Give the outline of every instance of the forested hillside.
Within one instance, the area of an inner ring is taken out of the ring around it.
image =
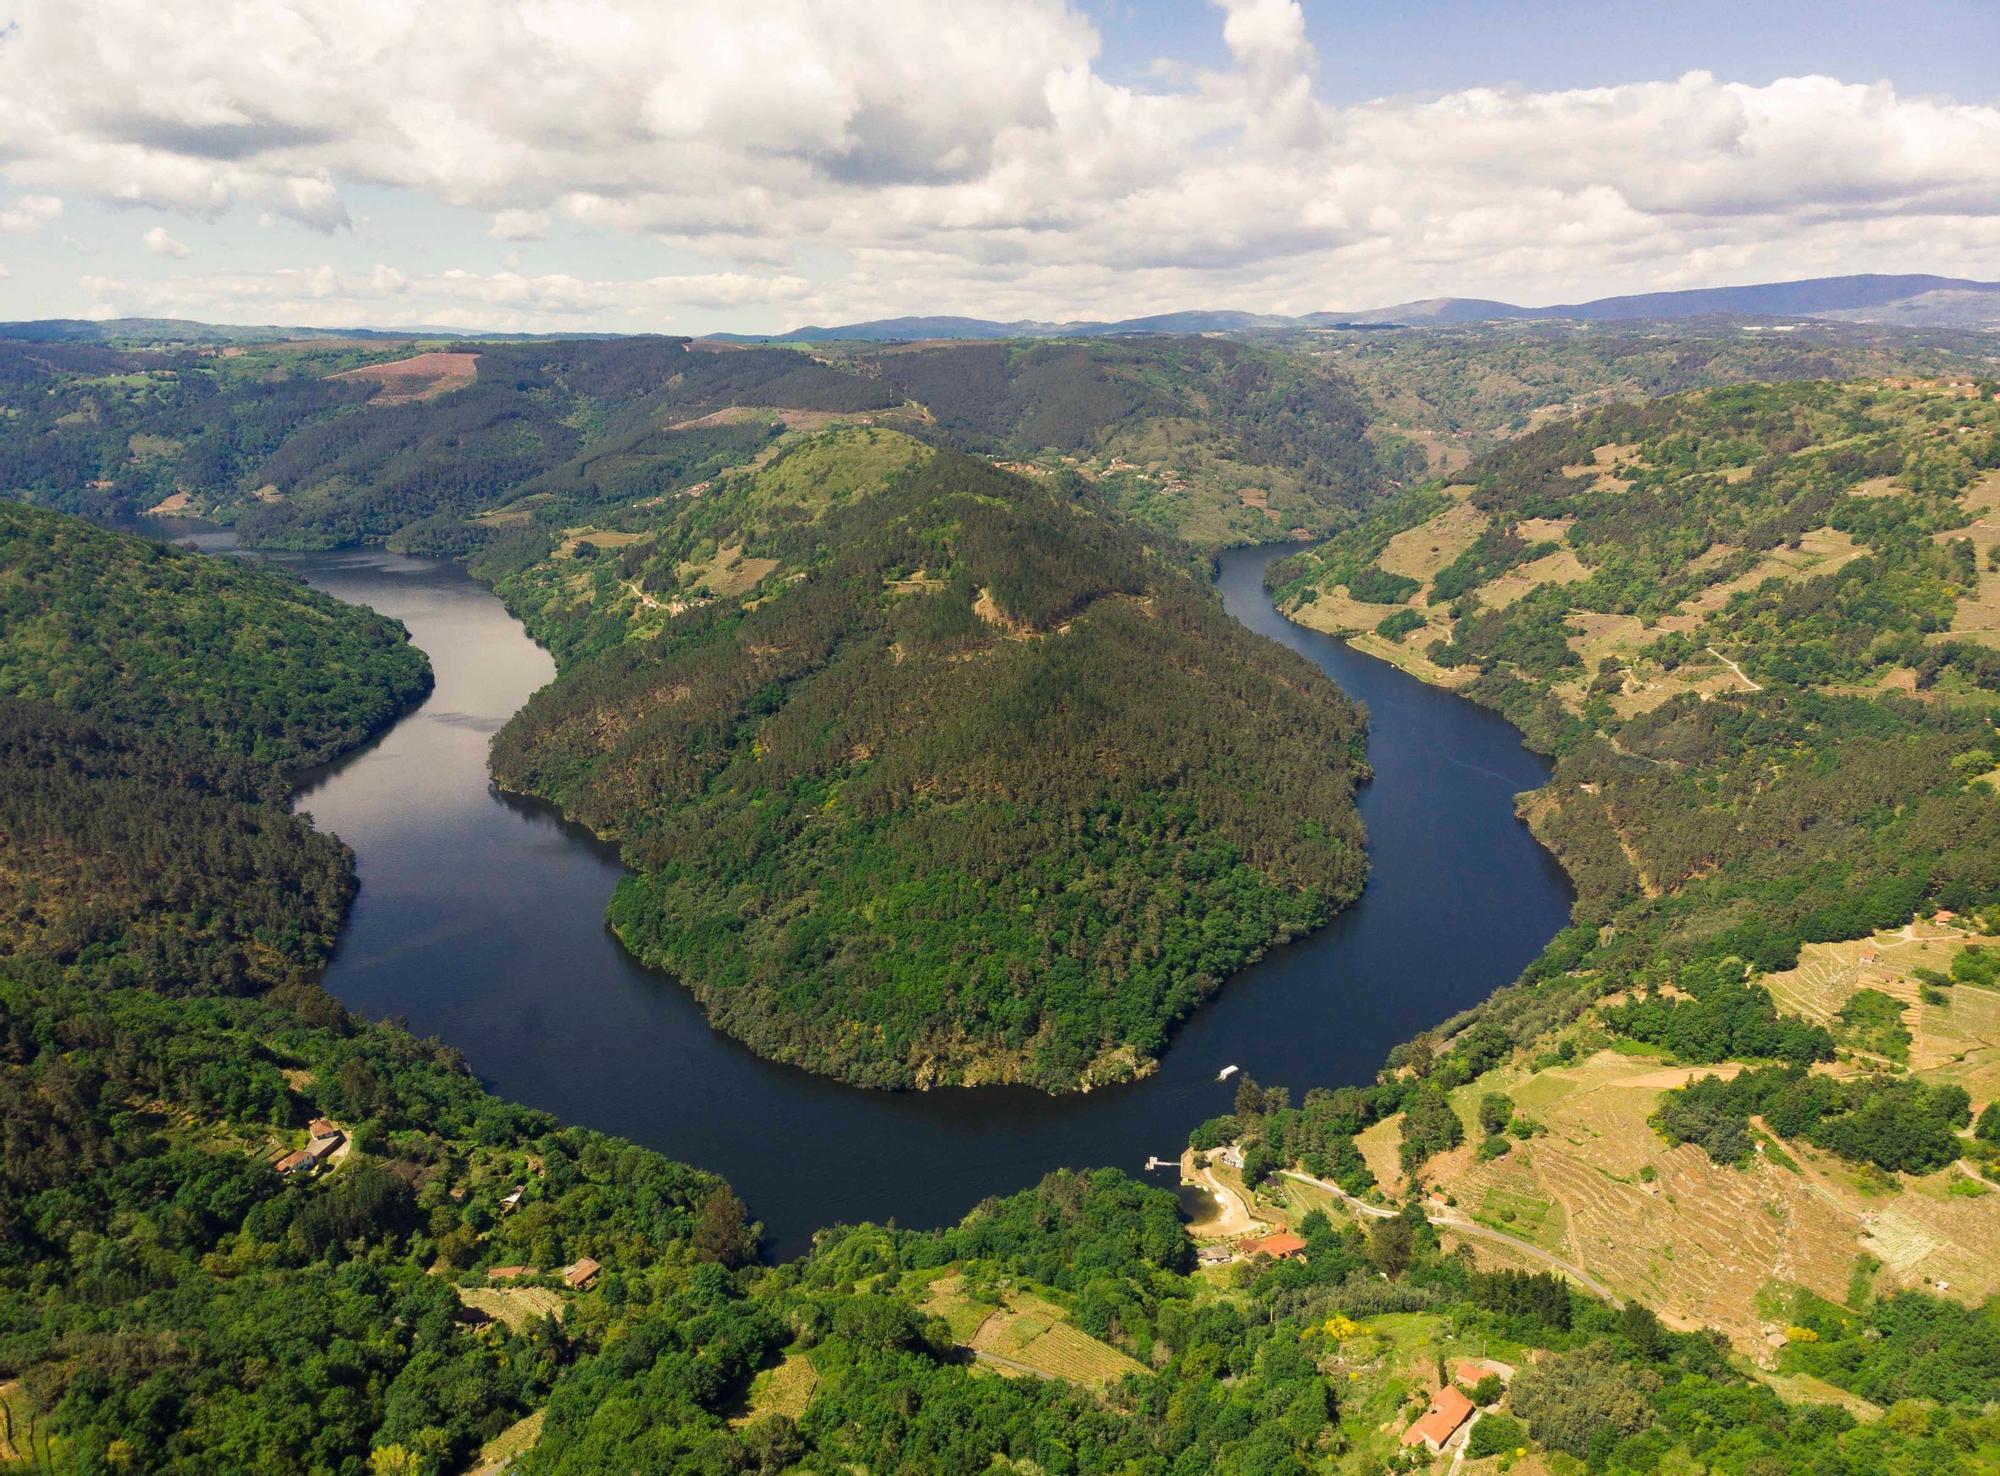
[[[1046,469],[1081,465],[1104,500],[1147,527],[1208,548],[1327,533],[1408,470],[1422,472],[1422,458],[1382,459],[1368,437],[1366,409],[1353,384],[1323,356],[1276,351],[1218,338],[1187,337],[1084,343],[953,344],[859,353],[858,361],[927,412],[928,429],[949,444],[978,454],[1036,460]]]
[[[0,502],[0,695],[40,699],[120,729],[134,729],[290,770],[315,764],[369,737],[430,686],[428,664],[398,623],[331,599],[272,569],[207,557],[91,526],[76,517]]]
[[[1365,397],[1373,434],[1389,456],[1404,442],[1426,452],[1433,472],[1449,473],[1515,435],[1613,403],[1738,384],[1896,375],[1942,377],[1977,373],[1986,348],[1969,335],[1916,336],[1824,324],[1771,327],[1720,320],[1709,324],[1493,323],[1322,336],[1317,339],[1335,370],[1348,377]]]
[[[376,339],[142,349],[66,343],[0,343],[0,400],[10,431],[0,442],[0,492],[69,511],[123,518],[154,509],[234,522],[246,544],[310,549],[393,538],[414,552],[464,554],[494,536],[477,515],[508,504],[569,516],[696,486],[722,467],[749,460],[774,419],[809,429],[833,416],[881,421],[976,453],[1082,468],[1105,500],[1159,531],[1213,546],[1331,530],[1397,474],[1373,449],[1353,386],[1323,362],[1216,340],[1167,338],[1100,343],[947,345],[818,356],[787,348],[724,348],[675,338],[402,344]],[[745,422],[716,414],[740,408],[761,412]]]
[[[565,669],[497,738],[493,766],[502,783],[548,796],[598,831],[617,836],[636,875],[621,885],[609,916],[628,947],[686,979],[718,1024],[767,1054],[878,1087],[1022,1079],[1055,1091],[1145,1071],[1177,1020],[1263,948],[1318,925],[1358,892],[1366,863],[1350,795],[1362,764],[1358,715],[1301,659],[1246,634],[1185,571],[1062,490],[882,429],[848,429],[793,442],[757,471],[722,477],[700,496],[575,532],[556,552],[515,572],[486,568]]]
[[[1855,1308],[1875,1289],[1944,1284],[1975,1298],[2000,1289],[1989,1250],[2000,1231],[1985,1175],[1997,1152],[1973,1120],[2000,1092],[2000,1003],[1987,962],[2000,921],[2000,804],[1994,786],[2000,681],[2000,384],[1961,382],[1750,385],[1605,410],[1516,439],[1449,482],[1411,490],[1348,535],[1272,569],[1279,598],[1296,615],[1507,713],[1558,760],[1553,784],[1527,799],[1524,812],[1578,885],[1575,921],[1519,983],[1395,1061],[1439,1094],[1378,1133],[1405,1146],[1400,1169],[1490,1216],[1529,1216],[1552,1248],[1677,1312],[1754,1339],[1773,1316],[1759,1275]],[[1718,1206],[1737,1229],[1713,1233]]]

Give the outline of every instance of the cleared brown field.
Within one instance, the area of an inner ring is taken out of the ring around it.
[[[1887,1198],[1865,1192],[1855,1171],[1837,1159],[1794,1141],[1782,1145],[1794,1168],[1760,1156],[1745,1170],[1716,1164],[1693,1146],[1669,1147],[1648,1123],[1661,1092],[1718,1068],[1662,1066],[1660,1062],[1603,1051],[1574,1066],[1523,1079],[1496,1073],[1465,1091],[1503,1090],[1549,1131],[1487,1165],[1470,1164],[1444,1179],[1462,1210],[1561,1254],[1680,1325],[1717,1325],[1747,1352],[1768,1353],[1768,1326],[1757,1297],[1769,1285],[1800,1285],[1837,1302],[1845,1300],[1849,1270],[1864,1249],[1884,1262],[1881,1287],[1949,1283],[1951,1294],[1975,1301],[2000,1288],[2000,1264],[1990,1251],[2000,1240],[2000,1193],[1972,1199],[1946,1192],[1954,1171],[1906,1181],[1902,1192]]]
[[[1938,535],[1938,539],[1972,538],[1978,560],[1979,576],[1977,589],[1957,601],[1950,631],[1933,639],[1956,637],[1975,640],[1988,644],[2000,644],[2000,572],[1988,567],[1988,555],[2000,545],[2000,472],[1990,474],[1966,493],[1962,500],[1975,519],[1969,527]]]
[[[1590,572],[1571,549],[1565,548],[1521,565],[1480,587],[1480,600],[1484,606],[1504,609],[1541,585],[1578,583],[1588,578]]]
[[[426,352],[406,359],[380,364],[363,366],[330,375],[329,379],[355,379],[374,383],[382,387],[370,402],[376,405],[391,405],[433,398],[473,383],[476,378],[479,354],[467,352]]]
[[[686,588],[704,586],[717,597],[746,593],[777,568],[777,560],[769,558],[746,558],[740,545],[719,548],[712,559],[702,565],[684,564],[675,573]]]
[[[510,1426],[483,1446],[468,1476],[499,1476],[537,1443],[546,1414],[546,1410],[537,1410]]]

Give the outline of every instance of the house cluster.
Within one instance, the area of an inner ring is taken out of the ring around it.
[[[330,1157],[346,1141],[343,1131],[328,1119],[317,1117],[308,1125],[308,1142],[305,1147],[287,1154],[276,1161],[273,1167],[278,1174],[285,1176],[313,1170]]]
[[[1403,1433],[1400,1443],[1406,1448],[1422,1446],[1433,1454],[1439,1454],[1476,1413],[1478,1408],[1460,1386],[1475,1388],[1488,1377],[1498,1377],[1503,1384],[1510,1383],[1515,1371],[1513,1366],[1491,1359],[1466,1359],[1459,1362],[1453,1371],[1454,1382],[1446,1385],[1433,1397],[1424,1411]]]
[[[1200,1247],[1197,1252],[1198,1264],[1205,1266],[1219,1266],[1238,1260],[1265,1256],[1274,1259],[1302,1260],[1308,1245],[1303,1238],[1288,1230],[1282,1230],[1266,1236],[1247,1238],[1231,1243],[1216,1243]]]
[[[561,1270],[560,1275],[566,1287],[576,1290],[586,1290],[597,1278],[601,1270],[600,1262],[584,1255]],[[507,1265],[490,1268],[486,1274],[489,1281],[513,1281],[534,1278],[542,1274],[538,1267],[530,1265]]]

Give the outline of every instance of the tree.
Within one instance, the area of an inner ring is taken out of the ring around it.
[[[2000,1102],[1988,1104],[1980,1114],[1974,1131],[1977,1138],[1988,1143],[2000,1144]]]
[[[1244,1154],[1243,1176],[1245,1184],[1253,1188],[1277,1171],[1282,1165],[1278,1152],[1267,1140],[1260,1138],[1250,1144]]]
[[[1391,1278],[1400,1276],[1411,1265],[1415,1252],[1415,1235],[1407,1220],[1398,1216],[1376,1221],[1370,1229],[1367,1251],[1368,1258],[1378,1269]]]
[[[747,1222],[747,1209],[732,1188],[725,1184],[711,1191],[703,1201],[698,1212],[693,1242],[697,1255],[706,1260],[730,1267],[741,1266],[755,1255],[757,1237]]]
[[[1509,1403],[1540,1443],[1582,1459],[1590,1455],[1594,1444],[1607,1433],[1614,1439],[1636,1433],[1650,1423],[1654,1415],[1649,1397],[1661,1384],[1656,1374],[1621,1362],[1607,1341],[1597,1341],[1580,1350],[1524,1368],[1515,1379]]]
[[[1498,1092],[1489,1092],[1482,1096],[1479,1107],[1479,1121],[1484,1132],[1489,1135],[1498,1134],[1505,1128],[1514,1115],[1514,1103],[1508,1095]]]
[[[1464,1139],[1464,1130],[1448,1097],[1442,1092],[1429,1087],[1414,1092],[1406,1104],[1402,1132],[1401,1161],[1406,1172],[1415,1169],[1436,1154],[1457,1146]]]

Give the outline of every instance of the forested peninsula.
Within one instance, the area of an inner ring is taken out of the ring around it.
[[[1360,891],[1366,856],[1351,793],[1365,769],[1361,718],[1317,669],[1240,628],[1177,555],[1080,501],[1074,482],[1024,477],[876,426],[786,437],[754,464],[660,509],[638,506],[513,569],[478,562],[564,666],[495,741],[493,769],[502,783],[546,796],[620,844],[637,875],[620,886],[609,916],[628,947],[686,980],[717,1023],[766,1054],[873,1087],[1023,1081],[1056,1092],[1146,1071],[1178,1020],[1264,948],[1319,925]]]

